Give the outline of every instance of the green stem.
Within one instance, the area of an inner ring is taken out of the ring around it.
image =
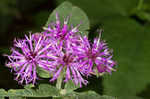
[[[57,80],[56,87],[56,88],[61,89],[63,79],[63,75],[61,73]]]

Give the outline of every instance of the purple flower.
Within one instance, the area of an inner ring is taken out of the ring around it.
[[[85,80],[84,80],[82,76],[84,75],[82,75],[83,73],[79,70],[78,69],[78,68],[80,64],[79,64],[77,59],[78,59],[76,55],[74,53],[71,47],[64,47],[63,44],[54,43],[56,44],[54,45],[53,46],[53,50],[48,51],[47,56],[49,59],[50,61],[51,59],[51,65],[55,67],[55,72],[53,72],[53,76],[51,80],[50,78],[50,81],[53,81],[57,79],[60,75],[64,75],[65,79],[64,82],[68,82],[66,81],[71,80],[77,85],[79,84],[81,88],[82,87],[82,83],[86,85],[88,82]]]
[[[91,44],[86,36],[82,37],[76,33],[79,32],[78,28],[80,24],[75,27],[69,27],[68,24],[69,17],[65,18],[63,24],[60,22],[58,14],[56,12],[56,22],[54,23],[50,23],[48,27],[44,27],[44,31],[41,33],[30,34],[29,37],[25,35],[25,39],[19,40],[14,39],[14,47],[10,50],[12,51],[11,55],[4,55],[7,56],[9,60],[5,65],[11,68],[15,71],[16,78],[15,78],[18,82],[22,84],[23,83],[27,84],[32,82],[34,85],[38,78],[36,72],[38,67],[48,71],[52,74],[52,78],[50,80],[51,82],[56,80],[61,76],[64,81],[65,82],[69,82],[67,81],[72,80],[75,84],[76,85],[80,85],[82,88],[82,84],[87,85],[88,81],[83,78],[83,76],[88,76],[92,74],[107,73],[105,72],[111,73],[111,71],[115,69],[112,68],[117,64],[112,60],[112,50],[110,50],[105,42],[100,40],[100,36],[99,38],[95,38],[93,44]]]
[[[116,63],[112,60],[112,50],[109,49],[107,45],[108,44],[103,41],[100,41],[100,37],[94,39],[94,43],[92,44],[91,45],[87,37],[86,36],[82,37],[84,38],[80,37],[80,46],[76,47],[74,47],[74,52],[77,54],[80,65],[79,69],[85,74],[88,75],[92,74],[96,74],[97,72],[101,74],[102,73],[109,72],[110,74],[113,69],[114,71],[113,67]]]
[[[52,65],[55,69],[55,72],[53,72],[53,76],[51,80],[49,81],[53,81],[56,80],[59,76],[63,74],[65,78],[65,80],[63,81],[67,82],[69,80],[73,80],[73,82],[77,85],[79,84],[81,88],[82,84],[82,83],[86,85],[87,83],[87,81],[83,79],[82,74],[83,74],[82,72],[78,70],[79,64],[77,59],[78,59],[76,55],[74,53],[72,49],[73,46],[77,46],[79,42],[79,35],[75,33],[77,33],[79,31],[78,28],[80,24],[75,27],[71,27],[71,30],[70,27],[66,24],[68,24],[69,16],[65,19],[63,24],[62,26],[57,13],[56,14],[56,22],[54,23],[49,24],[48,28],[44,27],[44,31],[45,30],[43,33],[45,36],[53,41],[53,43],[52,47],[48,49],[47,56],[51,62],[51,67]]]
[[[65,19],[64,18],[64,22],[62,26],[61,23],[62,22],[60,22],[58,13],[56,13],[56,22],[54,23],[50,23],[47,29],[47,27],[44,27],[44,34],[49,37],[54,38],[54,41],[56,39],[60,41],[60,43],[63,43],[64,41],[64,44],[68,43],[68,42],[76,40],[77,39],[75,39],[77,34],[75,34],[79,31],[78,28],[80,25],[80,24],[75,27],[71,26],[71,30],[70,27],[66,24],[68,24],[69,16]]]
[[[25,34],[25,39],[21,40],[17,40],[15,39],[14,43],[14,47],[10,50],[12,51],[11,55],[4,55],[7,56],[9,58],[9,62],[5,65],[13,69],[16,73],[14,73],[18,76],[15,79],[19,81],[19,83],[23,83],[27,84],[31,82],[32,82],[34,85],[37,78],[37,76],[36,72],[37,66],[42,68],[46,70],[52,70],[54,69],[50,67],[50,63],[46,58],[45,52],[52,44],[50,43],[46,45],[44,43],[45,37],[43,36],[38,36],[36,39],[35,36],[37,35],[31,35],[31,33],[29,37],[28,38]]]

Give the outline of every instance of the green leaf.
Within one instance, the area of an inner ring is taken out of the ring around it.
[[[10,96],[9,99],[27,99],[24,97],[22,97]]]
[[[13,89],[10,89],[8,92],[8,96],[12,96],[25,97],[48,97],[55,96],[59,95],[59,90],[52,86],[48,84],[40,84],[38,89],[29,89],[31,88],[23,89],[15,89],[17,90]]]
[[[70,19],[69,20],[69,26],[73,25],[74,27],[81,23],[82,21],[82,23],[79,28],[79,31],[82,32],[80,33],[84,35],[88,35],[87,29],[88,31],[89,29],[89,21],[87,16],[81,9],[77,7],[72,5],[72,4],[68,2],[65,2],[63,3],[54,10],[50,15],[46,24],[47,27],[49,23],[53,21],[53,22],[57,19],[55,18],[56,16],[56,12],[59,14],[61,22],[63,22],[64,18],[65,18],[70,15],[71,15]]]
[[[0,89],[0,97],[7,96],[7,92],[3,89]]]
[[[79,93],[74,97],[76,98],[69,98],[72,99],[118,99],[116,97],[106,96],[107,95],[102,96],[98,94],[93,91],[89,91],[87,92]]]
[[[5,97],[1,96],[0,95],[0,99],[5,99]]]
[[[133,9],[137,6],[138,2],[138,0],[88,0],[90,1],[84,0],[67,0],[68,1],[69,1],[75,5],[76,5],[85,11],[85,12],[88,16],[90,20],[90,23],[94,24],[94,25],[99,23],[102,19],[103,18],[116,15],[128,16],[132,10]],[[65,1],[67,1],[65,0],[56,0],[57,2],[57,4],[59,4]]]
[[[79,94],[78,98],[81,99],[117,99],[115,97],[107,96],[100,96],[100,95],[95,93],[95,92],[90,91],[88,92],[87,92]]]
[[[89,92],[75,93],[74,93],[60,97],[56,97],[53,99],[118,99],[116,97],[106,96],[107,95],[102,96],[98,94],[93,91],[87,91]]]
[[[103,25],[105,32],[102,34],[106,37],[103,38],[107,39],[109,46],[114,49],[114,53],[115,59],[118,63],[117,70],[116,72],[112,73],[112,75],[105,75],[104,80],[104,93],[113,96],[133,96],[135,95],[145,88],[146,84],[148,84],[150,81],[148,74],[149,75],[150,75],[150,71],[149,73],[150,68],[149,66],[150,64],[148,60],[150,56],[150,51],[149,53],[150,45],[149,47],[150,43],[149,40],[150,36],[149,30],[141,27],[137,22],[131,19],[125,17],[117,16],[116,17],[112,17],[104,19],[103,22],[104,25]]]
[[[79,85],[75,85],[72,80],[69,80],[65,85],[64,90],[67,92],[65,93],[70,93],[74,91],[75,90],[80,87]]]
[[[0,89],[0,99],[5,99],[5,96],[7,96],[7,92],[3,89]]]
[[[29,84],[24,86],[25,89],[29,89],[35,87],[33,84]]]
[[[42,69],[44,68],[38,67],[37,70],[38,76],[42,78],[50,78],[51,76],[49,72],[49,71]]]

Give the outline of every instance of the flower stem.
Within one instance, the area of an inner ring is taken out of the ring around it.
[[[61,89],[63,79],[63,75],[60,75],[57,80],[56,87],[56,88]]]

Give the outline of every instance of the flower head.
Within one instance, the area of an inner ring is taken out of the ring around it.
[[[68,40],[70,41],[74,41],[76,37],[75,35],[78,35],[74,33],[77,33],[79,31],[78,28],[80,25],[80,24],[75,27],[72,26],[70,30],[70,27],[68,25],[69,16],[65,19],[64,20],[63,26],[62,24],[61,26],[61,21],[60,21],[58,13],[56,13],[56,21],[54,24],[53,22],[48,25],[48,29],[47,27],[44,27],[44,31],[45,29],[44,33],[47,37],[48,35],[49,37],[54,38],[58,40],[62,43],[63,42],[65,42],[65,45],[68,41]]]
[[[87,83],[87,81],[83,79],[82,75],[83,73],[79,70],[78,69],[78,68],[80,64],[79,64],[77,59],[78,59],[76,55],[74,53],[71,47],[67,48],[69,47],[64,47],[63,44],[58,44],[56,42],[54,46],[53,44],[53,50],[48,51],[47,56],[51,61],[51,65],[55,67],[55,72],[53,72],[53,76],[51,80],[49,81],[53,81],[57,79],[60,75],[64,75],[65,80],[63,81],[66,82],[69,80],[72,80],[77,86],[79,83],[80,87],[82,87],[82,83],[86,85]]]
[[[101,37],[97,38],[94,39],[94,43],[92,44],[91,45],[87,37],[86,36],[82,37],[84,38],[80,37],[80,46],[74,48],[74,52],[76,53],[79,58],[80,67],[79,67],[81,71],[85,73],[86,75],[95,74],[96,74],[96,71],[98,71],[98,73],[103,73],[107,72],[111,73],[112,70],[114,70],[113,67],[116,63],[112,60],[112,50],[109,49],[107,45],[108,44],[104,42],[106,41],[101,41],[100,38]]]
[[[22,84],[23,83],[27,84],[32,82],[34,85],[38,78],[36,72],[38,67],[42,68],[45,70],[49,71],[52,75],[50,79],[50,81],[54,81],[59,79],[59,77],[65,80],[63,81],[65,82],[69,82],[67,81],[72,80],[75,84],[76,85],[80,85],[82,88],[82,84],[87,85],[88,81],[83,78],[83,75],[87,77],[92,74],[96,74],[107,73],[105,72],[111,73],[112,70],[116,63],[112,60],[112,50],[109,49],[106,43],[99,38],[95,38],[93,44],[90,43],[87,36],[83,37],[76,33],[79,32],[78,28],[80,24],[75,27],[69,27],[68,23],[69,17],[65,18],[63,23],[62,25],[57,12],[56,15],[56,21],[55,23],[51,23],[47,26],[49,27],[44,27],[44,31],[41,33],[30,34],[29,37],[25,35],[25,39],[19,40],[15,39],[14,43],[14,47],[10,50],[12,51],[11,55],[4,55],[7,56],[9,60],[5,65],[9,67],[17,73],[14,74],[18,75],[14,78]]]
[[[48,66],[49,62],[50,61],[45,60],[46,58],[45,54],[44,53],[51,45],[51,43],[50,43],[47,45],[44,44],[45,37],[43,36],[38,36],[40,37],[35,39],[35,35],[33,34],[32,36],[31,33],[29,37],[25,36],[25,39],[21,40],[17,40],[15,39],[14,43],[14,47],[10,50],[12,51],[11,55],[5,55],[9,58],[9,62],[5,65],[13,69],[16,73],[14,73],[18,76],[15,79],[19,81],[21,84],[25,82],[25,84],[32,82],[34,85],[37,78],[36,70],[38,66],[44,69],[48,70],[52,70],[52,68]]]

